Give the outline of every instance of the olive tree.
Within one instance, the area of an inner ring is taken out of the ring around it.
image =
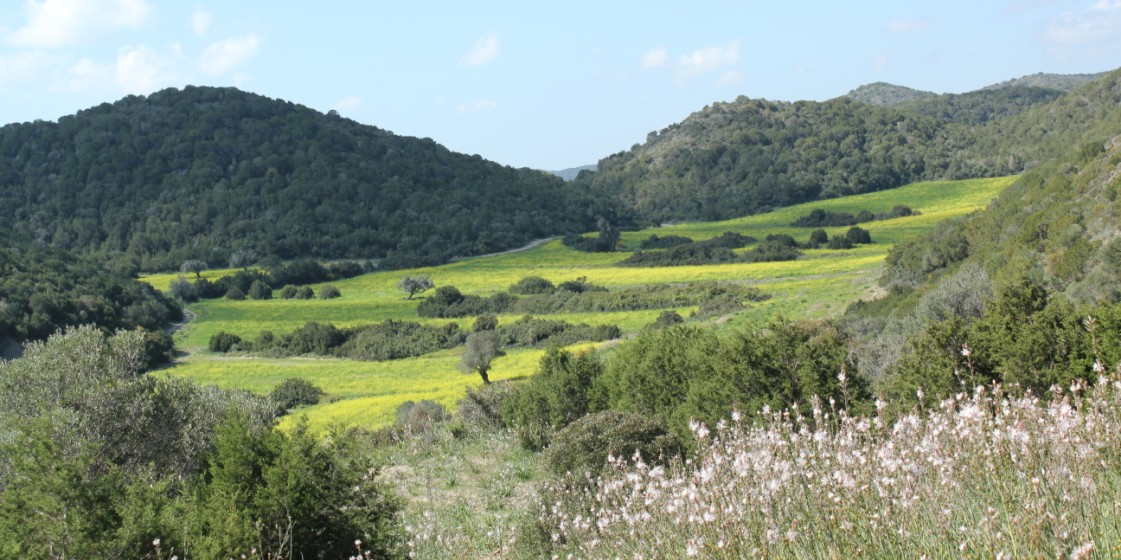
[[[410,300],[417,294],[433,288],[434,284],[431,279],[425,276],[405,276],[398,282],[397,287],[408,294],[406,299]]]
[[[497,332],[493,330],[486,330],[472,333],[467,337],[464,350],[458,368],[462,371],[468,373],[473,372],[478,373],[485,385],[491,383],[488,373],[493,359],[502,355],[501,341]]]

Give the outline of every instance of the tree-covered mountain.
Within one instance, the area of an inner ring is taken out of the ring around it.
[[[801,101],[792,103],[740,98],[728,103],[715,103],[658,132],[651,132],[644,143],[599,161],[598,172],[577,180],[614,197],[649,221],[725,219],[809,200],[892,188],[918,180],[973,178],[1019,173],[1057,155],[1092,128],[1117,99],[1107,92],[1117,84],[1117,71],[1068,93],[1024,85],[958,95],[920,97],[890,106],[869,105],[844,97],[822,102]]]
[[[221,266],[235,250],[246,249],[264,257],[389,258],[386,264],[427,263],[514,247],[537,238],[593,229],[597,218],[612,211],[586,189],[543,172],[508,167],[450,151],[430,139],[408,138],[298,105],[228,88],[188,87],[182,90],[169,89],[144,97],[132,96],[49,122],[14,124],[0,128],[0,219],[40,244],[86,253],[126,257],[144,270],[173,269],[191,257]]]

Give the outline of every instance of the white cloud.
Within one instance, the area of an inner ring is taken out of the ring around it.
[[[666,50],[661,48],[653,49],[645,53],[641,61],[641,65],[642,69],[647,70],[655,69],[663,67],[668,62],[668,54]]]
[[[1121,0],[1098,0],[1086,8],[1080,13],[1066,12],[1061,15],[1059,21],[1048,27],[1043,36],[1045,41],[1057,45],[1083,45],[1105,41],[1121,36]]]
[[[332,108],[337,111],[344,112],[358,109],[362,105],[362,100],[359,96],[348,96],[336,101]]]
[[[146,94],[164,87],[175,85],[182,81],[176,69],[182,54],[177,44],[168,55],[162,55],[150,47],[142,46],[122,48],[119,52],[115,70],[116,85],[121,92],[133,94]]]
[[[47,55],[42,51],[34,50],[4,54],[0,54],[0,90],[7,84],[36,81],[47,62]]]
[[[206,34],[212,22],[213,13],[203,11],[197,8],[190,18],[190,24],[193,31],[197,36],[202,36]]]
[[[929,18],[924,17],[913,19],[902,19],[893,21],[889,23],[888,28],[889,32],[895,34],[905,34],[924,29],[930,26],[930,22]]]
[[[890,60],[890,57],[888,53],[883,53],[874,60],[872,64],[873,70],[878,73],[885,69]]]
[[[471,50],[462,56],[459,61],[460,66],[473,67],[483,66],[493,61],[497,56],[500,50],[499,39],[497,33],[492,32],[477,40]]]
[[[743,73],[737,70],[733,70],[723,73],[715,84],[722,87],[738,85],[743,83],[745,80]]]
[[[110,66],[98,63],[90,58],[83,58],[69,68],[65,73],[50,89],[54,91],[76,94],[86,94],[105,91],[111,91],[115,89],[115,70]]]
[[[730,42],[724,46],[711,46],[703,49],[699,49],[688,55],[684,55],[679,58],[676,70],[679,81],[689,77],[713,72],[738,63],[740,59],[740,53],[739,49],[740,41],[736,40]]]
[[[82,43],[123,28],[139,28],[148,21],[151,11],[150,7],[142,0],[26,0],[27,23],[7,36],[7,42],[17,46],[41,48],[52,48]]]
[[[478,113],[495,108],[497,105],[494,101],[486,99],[481,99],[472,103],[466,104],[460,104],[457,108],[457,112],[461,114],[471,114]]]
[[[226,73],[247,62],[257,53],[260,41],[255,34],[250,34],[244,37],[218,41],[205,48],[201,56],[199,67],[202,72],[211,75],[218,75]]]

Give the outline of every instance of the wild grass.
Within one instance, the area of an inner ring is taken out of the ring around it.
[[[416,304],[431,291],[408,301],[395,285],[404,275],[426,275],[438,286],[454,285],[465,293],[487,295],[504,290],[525,276],[538,275],[557,283],[582,277],[595,284],[611,288],[696,282],[732,282],[752,285],[773,296],[734,316],[711,319],[711,323],[735,326],[767,319],[779,313],[791,318],[818,318],[836,316],[855,299],[876,297],[879,268],[892,245],[932,228],[938,221],[982,208],[1015,178],[1006,178],[912,184],[898,189],[783,208],[771,213],[720,222],[679,224],[623,234],[624,250],[633,248],[650,235],[683,235],[703,240],[732,230],[759,238],[772,233],[785,233],[805,242],[813,228],[792,228],[788,224],[815,208],[855,213],[865,209],[882,213],[901,203],[919,211],[921,215],[862,224],[871,232],[874,243],[849,250],[808,250],[802,258],[791,262],[643,268],[615,266],[627,253],[579,253],[554,240],[527,251],[489,257],[473,257],[439,267],[379,272],[333,283],[343,294],[337,299],[234,301],[221,299],[202,302],[190,306],[199,317],[176,335],[176,344],[192,355],[164,374],[194,378],[202,382],[264,392],[286,377],[306,377],[325,389],[333,401],[305,410],[314,426],[336,421],[348,425],[371,425],[390,420],[396,404],[419,397],[451,405],[471,380],[455,371],[456,351],[395,363],[374,363],[324,359],[271,360],[262,358],[228,358],[203,351],[211,336],[223,330],[251,340],[267,329],[277,334],[290,332],[309,321],[328,322],[344,327],[396,319],[435,324],[454,322],[467,329],[473,319],[427,319],[416,317]],[[594,324],[616,324],[629,336],[655,320],[661,309],[630,312],[559,314],[549,318]],[[513,352],[495,364],[509,377],[531,374],[536,364],[533,352]],[[153,285],[164,288],[177,274],[146,277]],[[848,228],[825,228],[832,237]],[[202,274],[213,279],[223,271],[207,271]],[[499,316],[500,321],[517,320],[517,315]],[[676,309],[687,318],[692,308]]]
[[[541,554],[555,558],[948,558],[1109,558],[1121,556],[1121,380],[1100,379],[1088,393],[1078,384],[1065,394],[1058,387],[1053,401],[1005,394],[999,386],[982,387],[908,414],[893,422],[882,416],[854,417],[818,401],[810,418],[769,410],[750,420],[736,415],[713,431],[694,425],[700,451],[684,465],[668,469],[617,458],[608,474],[586,486],[548,483],[537,506],[539,526],[546,532]]]

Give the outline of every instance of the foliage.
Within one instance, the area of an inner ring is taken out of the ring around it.
[[[318,297],[321,299],[332,299],[336,298],[341,297],[341,292],[335,285],[327,284],[320,287]]]
[[[638,455],[651,464],[668,464],[683,455],[684,449],[677,437],[670,433],[663,422],[642,414],[616,411],[604,411],[585,416],[557,432],[545,454],[544,461],[551,472],[558,476],[572,475],[578,480],[588,476],[592,481],[608,465],[610,456],[627,461]]]
[[[321,388],[302,378],[288,378],[275,387],[269,394],[269,398],[278,405],[280,409],[286,411],[299,406],[317,404],[325,393]]]
[[[409,400],[399,406],[396,412],[396,419],[392,428],[406,437],[414,437],[429,431],[438,425],[451,419],[451,416],[443,405],[430,400],[423,400],[416,402]]]
[[[502,402],[501,415],[505,424],[515,429],[522,444],[526,449],[541,450],[548,446],[553,432],[561,429],[587,414],[590,410],[588,390],[603,371],[603,364],[593,352],[575,354],[558,346],[551,346],[542,358],[534,375],[524,382],[514,386],[509,396]]]
[[[522,295],[548,294],[553,292],[555,288],[554,284],[550,281],[539,276],[528,276],[522,278],[516,283],[509,288],[510,293]]]
[[[212,352],[218,352],[225,353],[239,348],[243,340],[235,334],[229,333],[223,331],[212,336],[208,344],[208,349]]]
[[[826,227],[851,226],[861,223],[878,220],[885,220],[916,215],[915,211],[906,205],[895,205],[891,211],[875,213],[868,210],[862,210],[855,216],[848,212],[837,212],[816,208],[809,213],[794,220],[790,225],[796,227]]]
[[[485,384],[491,383],[488,373],[490,369],[492,361],[503,354],[501,340],[496,331],[483,331],[472,333],[467,337],[458,367],[461,371],[469,373],[477,373]]]
[[[600,342],[621,337],[621,330],[615,325],[599,325],[593,326],[586,323],[574,324],[563,321],[524,316],[516,321],[503,325],[497,329],[500,339],[505,346],[515,346],[538,347],[552,345],[566,346],[584,341]]]
[[[381,323],[348,328],[343,331],[345,341],[340,343],[334,351],[336,355],[350,359],[383,361],[423,355],[440,350],[453,348],[463,343],[467,336],[454,322],[441,326],[389,319]]]
[[[272,298],[272,290],[266,283],[260,280],[255,280],[248,291],[249,298],[255,300],[267,300]]]
[[[36,241],[67,250],[108,255],[122,254],[143,270],[176,270],[186,258],[226,263],[235,252],[250,251],[263,258],[378,258],[386,269],[412,262],[437,263],[458,256],[481,254],[521,246],[534,239],[595,228],[595,215],[616,215],[608,199],[545,172],[508,167],[451,151],[431,140],[404,137],[295,104],[226,88],[188,86],[103,104],[51,122],[12,124],[0,128],[0,220]]]
[[[693,238],[677,235],[668,235],[659,237],[657,234],[652,234],[642,241],[639,248],[644,250],[657,249],[666,249],[681,245],[689,244],[694,242]]]
[[[397,288],[407,294],[406,299],[411,300],[417,294],[432,289],[434,285],[430,278],[423,276],[405,276],[397,283]]]
[[[146,284],[136,281],[130,271],[102,264],[88,258],[76,257],[54,249],[24,242],[0,229],[0,314],[0,344],[9,339],[18,341],[41,340],[61,329],[82,324],[94,324],[109,330],[141,328],[159,331],[172,321],[181,319],[181,310],[173,300],[164,296]]]
[[[488,313],[501,313],[507,311],[517,298],[509,293],[499,292],[488,298],[474,295],[465,295],[453,286],[442,286],[437,288],[435,293],[421,302],[417,308],[417,314],[421,317],[447,318],[476,316]]]

